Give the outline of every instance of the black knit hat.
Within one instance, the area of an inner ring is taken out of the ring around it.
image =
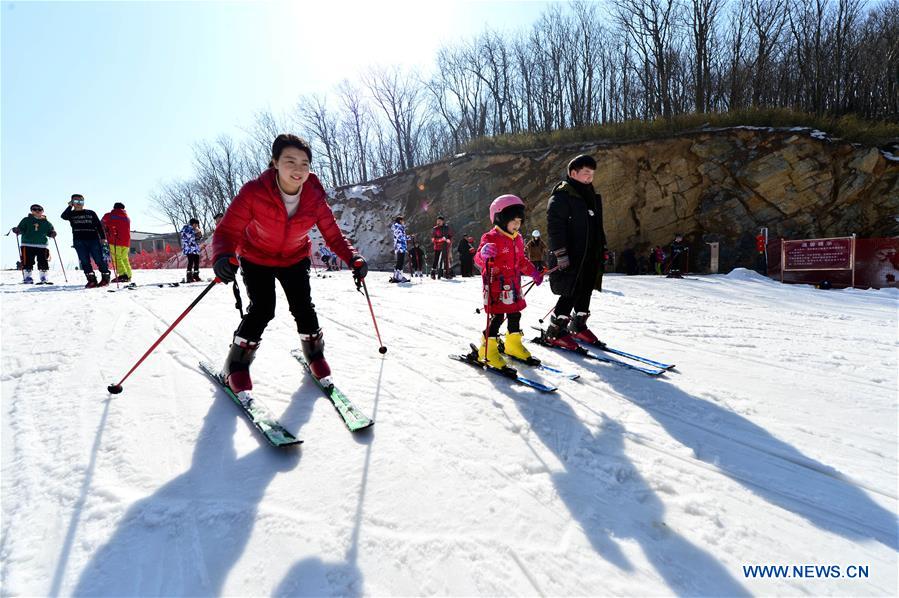
[[[525,207],[522,205],[512,205],[505,208],[496,214],[494,218],[494,224],[505,231],[508,223],[515,218],[521,218],[523,223],[525,216]]]
[[[113,208],[114,209],[125,209],[125,205],[123,203],[119,202],[115,202]]]

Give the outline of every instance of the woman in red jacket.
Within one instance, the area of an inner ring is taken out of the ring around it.
[[[504,320],[508,318],[504,349],[505,353],[526,362],[533,357],[523,345],[520,324],[521,312],[526,306],[521,286],[521,274],[532,277],[537,286],[542,283],[543,275],[527,258],[522,237],[518,232],[524,220],[525,206],[522,200],[514,195],[504,195],[495,199],[490,206],[490,215],[494,228],[483,235],[474,260],[481,270],[484,283],[484,294],[485,310],[491,317],[488,329],[481,343],[478,353],[479,360],[497,368],[502,368],[507,365],[499,351],[498,338],[500,328]]]
[[[237,271],[237,257],[250,303],[236,331],[222,373],[235,394],[252,390],[249,370],[265,328],[275,313],[275,279],[281,284],[300,335],[302,351],[314,376],[320,380],[331,374],[323,353],[323,337],[312,301],[309,277],[311,244],[308,233],[316,225],[328,246],[343,260],[352,266],[354,278],[361,279],[367,274],[367,264],[340,231],[327,200],[326,194],[316,175],[310,172],[311,149],[305,141],[294,135],[281,134],[273,141],[271,166],[257,178],[245,184],[229,206],[213,235],[214,272],[223,282],[233,282]]]

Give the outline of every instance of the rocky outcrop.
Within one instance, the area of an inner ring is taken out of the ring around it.
[[[545,229],[545,211],[550,189],[564,174],[566,162],[579,153],[590,153],[599,163],[594,187],[603,195],[606,232],[610,249],[620,252],[629,247],[643,254],[650,246],[668,244],[679,231],[691,246],[693,269],[703,271],[708,265],[708,242],[719,241],[721,270],[754,265],[754,238],[760,227],[768,227],[770,237],[799,238],[842,236],[893,236],[899,234],[899,159],[876,148],[857,146],[809,129],[765,129],[742,127],[717,130],[702,130],[661,139],[624,143],[593,143],[519,152],[466,154],[416,168],[362,185],[335,190],[334,208],[344,229],[376,264],[391,262],[390,225],[397,214],[405,215],[410,231],[428,240],[436,215],[444,215],[457,233],[469,233],[478,238],[488,227],[488,206],[495,196],[511,192],[522,196],[528,205],[526,230]]]

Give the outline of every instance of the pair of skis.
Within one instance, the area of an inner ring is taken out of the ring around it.
[[[640,372],[650,376],[657,377],[675,368],[675,364],[668,364],[635,354],[627,352],[602,344],[592,345],[579,341],[579,346],[575,349],[569,349],[552,344],[547,340],[544,329],[533,327],[541,333],[532,341],[543,346],[564,351],[573,352],[586,358],[608,363],[616,366]],[[608,353],[638,362],[637,364],[614,358],[601,353]],[[600,353],[590,350],[596,348]]]
[[[494,367],[485,362],[479,360],[477,348],[472,344],[470,353],[464,354],[451,354],[450,358],[463,362],[488,372],[502,376],[515,382],[543,392],[554,392],[559,388],[555,385],[521,375],[516,369],[508,366],[501,368]],[[510,355],[506,356],[523,363],[534,369],[548,374],[573,380],[579,378],[579,374],[565,371],[544,364],[537,359],[522,360]]]
[[[153,286],[161,288],[168,287],[174,288],[179,287],[181,283],[177,282],[155,283],[148,283],[139,285],[133,282],[131,282],[117,288],[107,289],[108,292],[118,292],[124,290],[134,290],[140,288],[150,287]]]
[[[243,393],[243,397],[233,392],[224,379],[219,370],[207,362],[200,362],[200,367],[205,373],[222,387],[226,393],[238,406],[254,426],[272,446],[283,447],[301,444],[303,442],[280,424],[267,406],[258,399]],[[357,408],[335,385],[327,380],[320,380],[312,376],[308,364],[299,350],[290,352],[303,366],[334,406],[349,430],[355,432],[372,426],[374,422]]]
[[[583,346],[579,346],[575,349],[568,349],[554,345],[548,342],[542,329],[535,328],[540,331],[540,336],[532,340],[538,344],[550,348],[573,352],[587,358],[643,373],[652,377],[657,377],[675,368],[675,364],[668,364],[618,349],[603,345],[586,345],[603,353],[593,351]],[[470,364],[488,372],[503,376],[517,383],[534,388],[542,392],[554,392],[558,387],[522,376],[512,367],[496,368],[478,359],[477,350],[472,344],[472,351],[467,354],[459,354],[449,355],[453,359]],[[544,364],[533,358],[529,360],[518,360],[541,371],[574,380],[580,376],[575,373],[568,373],[556,368]],[[637,362],[633,363],[602,354],[609,353]]]

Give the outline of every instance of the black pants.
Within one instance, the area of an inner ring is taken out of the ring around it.
[[[464,254],[460,253],[460,270],[461,276],[465,277],[469,277],[474,275],[474,263],[473,259],[470,254]]]
[[[442,273],[445,265],[444,260],[444,253],[447,249],[443,248],[435,251],[432,266],[432,272],[438,272]]]
[[[191,271],[198,272],[199,270],[200,258],[200,254],[187,254],[187,272],[190,273]]]
[[[22,246],[22,250],[24,254],[24,264],[23,269],[28,270],[32,270],[36,259],[39,271],[45,271],[49,270],[49,266],[47,257],[49,252],[47,248],[43,248],[26,246]]]
[[[246,313],[237,329],[235,334],[250,341],[260,341],[265,327],[275,316],[275,279],[280,283],[288,301],[289,309],[295,320],[299,334],[312,334],[319,330],[319,324],[311,297],[311,291],[309,279],[310,260],[308,258],[288,267],[271,267],[254,264],[242,258],[241,262],[242,276],[250,302]]]
[[[520,324],[521,316],[521,312],[512,312],[507,314],[495,314],[491,316],[489,328],[489,336],[493,337],[498,336],[503,321],[508,317],[508,324],[507,329],[509,333],[521,332]]]
[[[561,295],[558,300],[554,310],[556,316],[570,316],[573,310],[576,313],[588,313],[592,292],[601,267],[598,261],[591,263],[584,263],[583,267],[579,274],[573,294],[567,295]]]
[[[402,272],[404,266],[405,256],[405,252],[399,251],[395,251],[396,255],[395,270],[398,270]]]

